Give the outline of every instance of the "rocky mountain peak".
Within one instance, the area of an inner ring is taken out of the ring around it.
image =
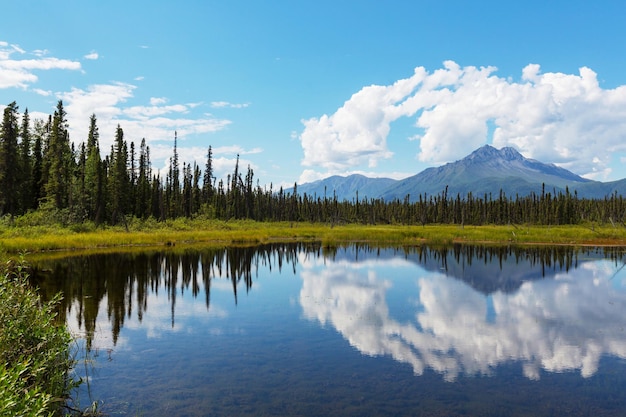
[[[505,147],[499,150],[494,147],[490,145],[484,145],[473,152],[464,159],[472,162],[478,162],[487,161],[492,162],[497,159],[508,161],[519,160],[523,160],[524,158],[518,151],[511,147]]]

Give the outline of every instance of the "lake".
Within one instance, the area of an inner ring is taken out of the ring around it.
[[[76,396],[76,407],[85,408],[97,400],[100,410],[111,415],[148,416],[340,415],[367,416],[533,416],[576,415],[613,416],[626,415],[626,255],[622,249],[553,247],[529,248],[471,246],[387,248],[356,244],[332,249],[315,244],[272,244],[220,249],[177,249],[155,252],[76,256],[34,262],[33,280],[46,298],[61,290],[65,296],[59,314],[78,338],[76,375],[85,379]]]

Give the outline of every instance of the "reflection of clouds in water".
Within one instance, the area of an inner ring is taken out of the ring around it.
[[[453,380],[460,374],[489,374],[497,365],[510,361],[521,361],[527,378],[539,379],[540,369],[556,372],[578,369],[585,378],[595,374],[601,355],[608,354],[626,358],[626,290],[610,278],[616,270],[606,261],[590,262],[552,279],[524,283],[516,293],[497,292],[491,295],[495,318],[488,319],[488,298],[462,282],[436,273],[417,279],[419,306],[415,322],[401,323],[391,318],[386,299],[387,290],[394,283],[377,277],[375,272],[361,264],[337,263],[326,260],[324,265],[314,262],[304,262],[301,276],[303,280],[300,301],[306,317],[334,327],[355,347],[367,355],[391,355],[395,360],[410,364],[416,374],[421,374],[425,368],[431,368],[443,374],[447,380]],[[378,267],[393,268],[386,262]],[[405,302],[410,303],[411,294],[407,294]]]

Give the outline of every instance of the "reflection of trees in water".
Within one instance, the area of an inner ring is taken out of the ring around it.
[[[33,269],[33,283],[39,287],[44,298],[61,291],[64,296],[59,312],[61,320],[66,320],[67,314],[75,314],[79,326],[87,334],[87,348],[90,349],[100,309],[106,306],[106,314],[112,326],[113,342],[116,343],[125,320],[135,314],[140,323],[148,308],[148,296],[165,289],[171,309],[171,323],[174,328],[176,302],[178,296],[190,290],[194,298],[201,296],[203,289],[207,311],[210,307],[211,281],[215,279],[229,279],[232,283],[235,303],[237,303],[238,289],[243,282],[247,293],[252,288],[254,276],[260,267],[277,268],[280,272],[287,265],[295,272],[298,254],[304,251],[319,254],[319,245],[294,243],[287,245],[271,244],[252,247],[233,247],[222,249],[191,250],[180,252],[123,253],[102,255],[87,255],[40,263]]]
[[[426,269],[440,270],[468,283],[481,292],[487,293],[497,290],[508,291],[518,288],[524,280],[545,278],[549,271],[567,270],[577,266],[580,257],[610,258],[621,263],[622,250],[609,248],[589,248],[582,251],[571,247],[500,247],[453,245],[449,247],[431,248],[425,246],[386,248],[364,244],[354,244],[343,247],[323,248],[317,243],[294,243],[290,244],[269,244],[250,247],[157,252],[90,255],[40,262],[33,270],[33,282],[39,287],[44,298],[61,291],[64,297],[59,313],[62,320],[75,313],[79,327],[87,334],[87,348],[90,348],[102,302],[106,299],[106,313],[112,327],[113,342],[116,343],[125,319],[135,314],[140,323],[148,307],[148,296],[165,289],[171,309],[171,326],[175,326],[175,308],[178,295],[190,291],[195,299],[200,296],[203,289],[207,311],[210,307],[211,282],[215,279],[226,279],[232,282],[234,300],[236,304],[241,283],[245,284],[246,293],[250,291],[259,267],[282,270],[287,267],[295,274],[300,254],[334,260],[344,259],[353,262],[369,259],[402,256]],[[511,272],[510,265],[515,265],[514,271],[541,271],[533,274],[523,273],[518,276]],[[475,268],[476,264],[485,268]]]
[[[567,271],[571,268],[577,268],[582,259],[611,259],[618,264],[623,265],[624,249],[616,247],[591,247],[577,248],[569,246],[494,246],[457,244],[433,248],[426,246],[387,248],[382,248],[365,244],[356,244],[343,248],[336,248],[325,251],[325,256],[333,260],[360,261],[368,259],[385,259],[400,256],[428,271],[435,272],[442,272],[446,275],[465,282],[478,291],[484,294],[490,294],[497,291],[508,292],[516,291],[523,282],[552,277],[558,273]]]

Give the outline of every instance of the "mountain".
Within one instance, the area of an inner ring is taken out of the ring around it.
[[[499,194],[501,189],[509,196],[519,195],[524,196],[533,192],[541,194],[544,183],[546,192],[565,191],[565,187],[575,188],[593,181],[581,177],[569,171],[552,164],[546,164],[532,159],[528,159],[512,148],[506,147],[499,150],[486,144],[461,160],[435,168],[429,168],[416,175],[403,180],[383,193],[381,197],[387,200],[404,197],[409,193],[414,201],[421,194],[436,195],[442,193],[448,185],[448,196],[467,195],[470,191],[475,196],[480,197],[491,194],[495,199]]]
[[[378,198],[388,189],[398,181],[387,178],[371,178],[357,174],[345,177],[339,176],[332,176],[324,179],[309,183],[298,185],[297,191],[301,195],[305,193],[310,196],[315,196],[323,198],[325,196],[332,198],[335,192],[339,200],[351,200],[355,198],[358,191],[359,199],[366,198]],[[293,192],[293,188],[286,191]]]
[[[597,182],[593,181],[589,183],[580,185],[575,189],[580,197],[600,199],[617,193],[619,195],[626,196],[626,179],[609,182]],[[569,190],[573,190],[571,186]]]
[[[489,145],[485,145],[461,160],[433,168],[429,168],[415,175],[402,180],[396,180],[385,178],[370,178],[360,175],[353,175],[346,177],[334,176],[311,183],[298,185],[298,194],[303,194],[332,197],[334,192],[339,200],[354,199],[358,190],[359,198],[382,198],[388,201],[395,199],[404,199],[408,194],[411,201],[419,200],[420,195],[439,195],[447,188],[448,198],[454,198],[458,194],[464,197],[470,192],[477,197],[490,196],[497,199],[501,189],[508,197],[525,196],[531,193],[541,194],[543,189],[547,192],[554,193],[565,192],[566,186],[572,194],[576,192],[580,198],[603,198],[616,192],[620,195],[626,195],[626,179],[605,183],[586,179],[558,166],[523,157],[520,153],[508,146],[499,150]]]

